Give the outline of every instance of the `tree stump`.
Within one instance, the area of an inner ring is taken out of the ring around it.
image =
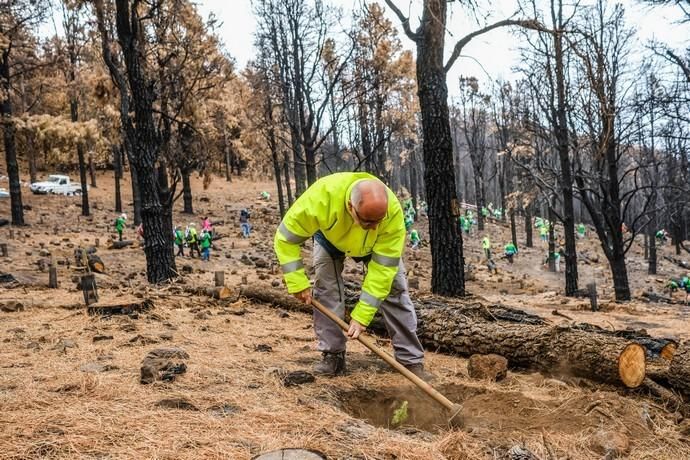
[[[95,275],[92,274],[82,275],[80,284],[82,288],[85,304],[88,306],[99,301],[96,283]]]
[[[0,257],[6,257],[8,256],[7,245],[6,243],[0,243]]]
[[[589,295],[591,306],[591,311],[595,312],[598,311],[597,296],[596,284],[597,283],[594,282],[587,284],[587,289],[589,293]]]
[[[214,274],[214,279],[215,285],[216,287],[220,287],[224,286],[224,271],[216,271]]]
[[[95,247],[99,247],[99,238],[95,238],[95,242],[94,243]]]
[[[54,289],[58,288],[57,269],[57,267],[53,265],[52,264],[49,268],[49,278],[48,287],[52,289]]]
[[[105,273],[105,266],[101,258],[93,253],[88,256],[88,263],[89,267],[93,272],[100,273]]]

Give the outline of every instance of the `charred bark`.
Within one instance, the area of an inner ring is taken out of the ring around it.
[[[183,213],[193,214],[193,207],[191,186],[190,175],[190,171],[183,170],[181,172],[183,187]]]
[[[0,116],[2,117],[3,135],[6,162],[10,193],[12,224],[16,226],[24,225],[24,220],[21,191],[15,139],[15,126],[13,118],[13,111],[10,97],[11,93],[10,70],[10,48],[4,47],[2,51],[2,59],[0,62],[0,77],[2,81],[3,96],[0,105]]]
[[[443,43],[445,34],[446,2],[430,2],[424,9],[420,39],[416,42],[417,50],[416,69],[419,101],[421,110],[424,164],[424,179],[428,204],[429,228],[432,257],[432,292],[442,295],[453,296],[465,295],[464,262],[462,240],[456,221],[460,214],[460,208],[455,193],[456,187],[453,165],[453,150],[449,116],[447,83],[443,60]]]

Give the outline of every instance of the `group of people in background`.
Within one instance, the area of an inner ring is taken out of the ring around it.
[[[195,253],[204,261],[210,260],[213,237],[213,229],[211,221],[208,217],[204,217],[201,226],[201,231],[198,231],[194,222],[190,222],[183,231],[181,226],[176,226],[173,233],[173,240],[178,249],[176,256],[185,257],[184,250],[185,246],[189,248],[189,257],[195,258]]]
[[[410,247],[414,250],[418,249],[422,241],[421,236],[418,230],[413,228],[417,214],[412,198],[408,198],[403,201],[404,223],[405,229],[409,236]],[[420,214],[426,215],[427,209],[426,202],[422,201],[418,205]]]
[[[185,248],[189,249],[189,256],[195,258],[197,254],[201,260],[206,261],[210,260],[211,250],[213,247],[214,232],[212,222],[208,217],[204,217],[201,223],[200,230],[197,229],[197,225],[194,221],[189,223],[183,228],[180,224],[174,227],[172,238],[174,244],[177,248],[176,256],[185,257]],[[251,225],[249,221],[251,215],[247,208],[243,208],[240,212],[239,223],[240,221],[240,230],[243,238],[248,238],[251,232]],[[123,233],[126,226],[127,218],[126,213],[122,213],[115,219],[114,226],[117,233],[119,241],[123,241]],[[143,224],[139,224],[136,230],[137,236],[139,240],[143,241],[144,236],[143,229]],[[264,199],[270,199],[268,192],[262,192],[261,197]]]

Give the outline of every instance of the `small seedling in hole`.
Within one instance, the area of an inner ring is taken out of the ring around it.
[[[391,421],[391,426],[399,426],[403,424],[408,418],[408,401],[404,400],[400,407],[394,411]]]

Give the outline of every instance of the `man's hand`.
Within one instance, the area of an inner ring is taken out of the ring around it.
[[[302,302],[306,304],[311,304],[312,300],[312,288],[308,288],[300,292],[294,293],[293,296]]]
[[[365,332],[366,329],[367,328],[355,320],[351,319],[349,328],[347,334],[351,339],[357,339],[361,333]]]

